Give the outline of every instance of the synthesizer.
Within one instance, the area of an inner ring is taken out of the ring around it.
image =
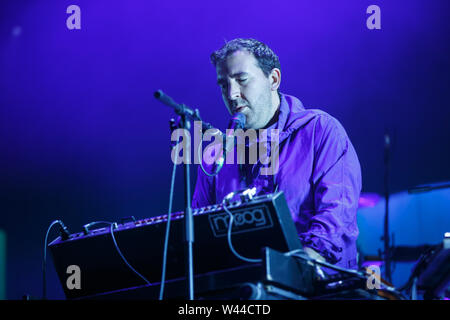
[[[92,296],[103,293],[123,290],[148,284],[127,266],[117,250],[112,237],[112,232],[117,246],[130,265],[150,282],[150,286],[159,286],[161,279],[164,243],[168,214],[124,223],[108,225],[103,227],[72,234],[67,239],[57,238],[48,245],[51,252],[55,268],[67,299],[71,299]],[[232,246],[239,255],[252,259],[261,258],[263,248],[269,248],[282,252],[288,252],[302,247],[283,192],[247,198],[228,203],[226,207],[233,216],[231,231]],[[228,241],[228,234],[230,216],[221,203],[200,208],[193,209],[194,223],[194,272],[196,276],[221,271],[238,269],[250,264],[236,256],[231,250]],[[171,222],[166,266],[166,283],[177,281],[185,277],[184,212],[171,213]],[[66,284],[68,277],[68,267],[76,265],[81,273],[81,286],[78,290],[69,289]]]

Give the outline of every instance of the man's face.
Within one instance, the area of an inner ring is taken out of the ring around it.
[[[232,114],[239,112],[243,113],[246,117],[246,129],[259,129],[264,127],[270,120],[274,113],[272,102],[272,94],[270,78],[265,76],[263,72],[258,65],[256,58],[250,53],[246,51],[236,51],[227,57],[224,62],[216,66],[217,77],[218,83],[222,91],[222,96],[228,111]]]

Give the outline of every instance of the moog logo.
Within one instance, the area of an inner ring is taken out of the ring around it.
[[[253,231],[272,227],[273,225],[270,215],[266,207],[262,206],[261,207],[245,208],[246,209],[235,210],[231,209],[233,216],[232,234]],[[228,213],[222,212],[223,213],[209,215],[210,226],[213,232],[216,237],[224,236],[227,234],[229,225],[230,217]]]

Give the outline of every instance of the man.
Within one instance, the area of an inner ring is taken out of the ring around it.
[[[221,88],[223,100],[230,114],[241,113],[246,117],[246,129],[279,129],[279,168],[275,175],[261,175],[255,168],[260,164],[234,165],[224,165],[223,169],[215,176],[206,176],[199,167],[198,177],[193,199],[193,207],[200,207],[221,202],[226,195],[245,186],[258,188],[259,192],[269,193],[279,190],[284,192],[301,241],[307,253],[311,256],[345,268],[357,268],[356,240],[358,235],[356,213],[361,187],[361,169],[356,153],[344,129],[338,121],[323,111],[304,108],[300,100],[292,96],[280,93],[281,71],[279,59],[267,45],[253,39],[234,39],[212,54],[210,59],[216,68],[218,84]]]

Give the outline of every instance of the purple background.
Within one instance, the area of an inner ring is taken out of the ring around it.
[[[450,180],[449,46],[450,8],[448,0],[420,1],[221,1],[84,1],[80,0],[36,1],[2,1],[0,9],[0,227],[7,232],[7,298],[19,300],[24,293],[41,296],[41,269],[42,247],[46,229],[53,219],[62,219],[72,232],[78,232],[85,223],[98,220],[116,220],[129,215],[142,218],[163,214],[167,211],[171,167],[168,122],[174,112],[153,98],[153,91],[162,89],[177,101],[199,109],[204,120],[224,129],[229,118],[216,84],[215,71],[209,61],[209,54],[228,40],[238,37],[252,37],[267,43],[280,57],[282,72],[281,91],[299,97],[307,108],[319,108],[333,115],[343,124],[357,151],[363,171],[363,191],[383,193],[383,134],[386,129],[392,134],[392,164],[391,187],[393,192],[404,190],[417,184]],[[371,3],[381,6],[381,30],[368,30],[366,26],[366,9]],[[68,30],[66,8],[73,3],[81,7],[81,30]],[[62,291],[50,262],[49,267],[49,298],[62,298]],[[174,210],[183,210],[183,174],[178,170]]]

